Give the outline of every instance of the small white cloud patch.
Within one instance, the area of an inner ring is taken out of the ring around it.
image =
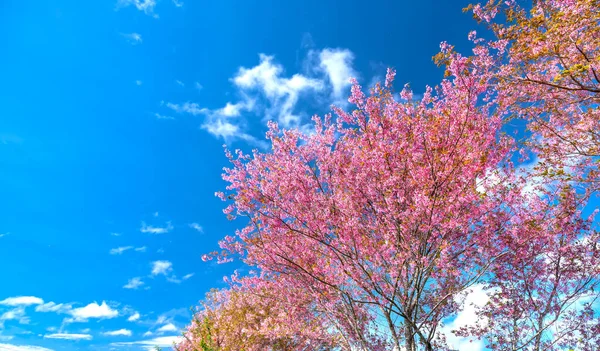
[[[188,225],[191,226],[189,227],[201,233],[205,232],[203,231],[203,227],[197,223],[192,223]]]
[[[156,5],[156,0],[119,0],[117,3],[117,9],[124,7],[128,7],[128,6],[132,5],[140,11],[155,18],[158,18],[158,15],[154,13],[154,9]]]
[[[173,332],[178,330],[176,326],[172,323],[169,323],[165,325],[156,330],[160,333],[169,332]]]
[[[162,260],[158,260],[160,261],[156,261],[152,262],[152,267],[151,274],[154,275],[160,275],[158,274],[166,275],[170,272],[172,271],[172,264],[170,261]]]
[[[155,226],[146,224],[145,222],[142,222],[141,229],[140,227],[140,232],[144,233],[157,234],[164,234],[169,232],[174,228],[169,220],[164,227]]]
[[[129,319],[126,319],[130,322],[134,322],[140,319],[141,316],[140,315],[138,312],[135,312],[134,314],[127,318]]]
[[[100,305],[95,302],[91,303],[84,307],[74,309],[69,313],[74,317],[74,321],[85,321],[90,318],[105,319],[110,319],[118,316],[118,311],[113,309],[107,305],[104,300]]]
[[[36,306],[35,311],[38,312],[45,312],[64,313],[68,313],[72,308],[73,307],[69,304],[57,304],[54,302],[49,302]]]
[[[54,351],[54,350],[43,347],[30,345],[17,345],[0,343],[0,350],[5,351]]]
[[[120,247],[111,249],[109,252],[112,255],[120,255],[124,252],[128,250],[133,249],[133,246],[127,246],[123,247]]]
[[[104,331],[103,335],[110,336],[130,336],[132,335],[132,331],[127,329],[121,329],[117,330],[105,332]]]
[[[56,333],[54,334],[48,334],[44,335],[44,338],[51,339],[76,340],[91,340],[92,336],[89,334],[81,334],[61,333]]]
[[[45,302],[41,298],[33,296],[18,296],[16,297],[10,297],[0,301],[0,305],[13,306],[22,306],[37,305],[42,304]]]
[[[143,41],[141,34],[137,33],[133,32],[135,33],[122,33],[121,35],[132,45],[134,45],[141,44]],[[137,84],[140,85],[142,84]]]
[[[127,284],[123,286],[123,288],[128,289],[137,289],[144,284],[140,277],[135,277],[130,279],[129,279]]]
[[[322,70],[326,73],[333,90],[333,96],[336,101],[341,101],[345,96],[350,85],[350,79],[358,76],[351,66],[354,59],[354,56],[352,52],[346,49],[325,49],[320,52],[319,57],[320,62],[319,65]]]

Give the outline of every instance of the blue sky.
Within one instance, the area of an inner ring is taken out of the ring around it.
[[[209,288],[223,286],[222,277],[240,266],[236,263],[218,266],[200,261],[201,255],[217,248],[217,240],[242,225],[228,221],[222,213],[223,203],[213,196],[225,186],[220,176],[226,163],[222,144],[246,150],[263,145],[266,120],[273,119],[288,127],[305,127],[310,115],[327,113],[332,102],[344,106],[348,93],[348,77],[355,76],[364,87],[383,77],[387,66],[396,67],[398,86],[409,81],[417,93],[438,82],[443,73],[430,61],[444,39],[466,51],[468,31],[476,26],[469,15],[460,11],[469,1],[290,1],[56,0],[31,2],[4,0],[0,2],[0,290],[0,350],[17,351],[78,350],[139,350],[155,344],[168,345],[190,319],[189,307],[195,305]]]

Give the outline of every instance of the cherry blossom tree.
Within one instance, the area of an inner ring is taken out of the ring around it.
[[[495,81],[499,110],[512,118],[521,118],[528,122],[527,129],[534,134],[527,141],[527,146],[535,152],[540,162],[536,168],[537,174],[547,178],[576,181],[590,194],[600,189],[600,174],[598,170],[600,155],[600,114],[598,107],[600,100],[600,3],[596,0],[538,0],[524,6],[518,1],[502,1],[492,0],[483,5],[470,6],[475,18],[487,24],[496,38],[490,41],[475,38],[475,32],[470,36],[476,44],[475,52],[490,54],[495,50],[495,62],[492,77]]]
[[[450,67],[454,77],[442,82],[436,90],[428,88],[422,100],[413,103],[410,90],[404,89],[400,95],[404,102],[396,102],[390,89],[395,72],[389,71],[385,86],[377,86],[368,98],[355,82],[350,100],[357,108],[351,114],[335,108],[337,120],[315,118],[315,132],[309,136],[297,130],[280,130],[273,122],[267,135],[273,146],[271,153],[229,155],[234,168],[227,169],[224,179],[230,182],[228,194],[219,194],[225,200],[234,200],[225,212],[232,217],[248,217],[248,226],[222,241],[220,259],[229,259],[231,254],[240,254],[247,264],[276,275],[287,284],[313,296],[320,312],[327,313],[334,325],[353,347],[363,350],[405,349],[411,351],[421,348],[432,350],[443,344],[437,331],[442,320],[456,311],[454,296],[482,278],[496,258],[506,253],[496,240],[512,216],[507,205],[519,190],[502,182],[488,182],[485,194],[477,189],[491,171],[511,166],[507,160],[512,144],[508,137],[499,134],[503,120],[491,118],[482,95],[487,89],[486,82],[463,72],[466,61],[455,60]]]
[[[590,197],[600,189],[599,172],[600,142],[598,109],[600,86],[600,6],[596,0],[537,0],[527,10],[516,1],[491,1],[470,8],[477,19],[487,24],[495,38],[485,41],[472,31],[473,55],[463,56],[445,42],[435,60],[446,68],[446,78],[435,88],[427,88],[421,100],[415,100],[407,86],[396,96],[392,88],[395,72],[389,69],[384,86],[378,84],[367,96],[355,80],[349,101],[356,107],[350,112],[337,108],[323,118],[314,117],[314,131],[282,130],[272,122],[266,135],[272,146],[271,152],[227,153],[232,165],[222,177],[229,183],[226,192],[217,194],[229,204],[224,212],[232,219],[243,218],[248,225],[220,242],[221,250],[205,257],[226,262],[238,257],[260,274],[240,279],[229,289],[209,294],[186,336],[183,350],[305,350],[331,347],[340,350],[449,350],[441,328],[460,311],[460,299],[474,284],[485,285],[490,301],[478,310],[478,322],[455,331],[458,336],[483,339],[492,350],[594,350],[600,342],[600,319],[597,308],[600,267],[600,238],[593,216],[583,217]],[[523,120],[530,135],[521,145],[506,134],[513,120]],[[528,170],[519,164],[531,154],[537,162]]]
[[[249,277],[234,281],[229,289],[212,290],[207,294],[184,335],[183,341],[175,348],[180,351],[295,351],[299,350],[324,351],[330,350],[336,341],[334,334],[328,333],[322,319],[310,309],[310,300],[304,299],[304,304],[296,297],[293,305],[288,302],[296,294],[288,288],[284,293],[278,289],[279,285],[272,281]]]

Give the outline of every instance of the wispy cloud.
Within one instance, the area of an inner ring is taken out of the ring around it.
[[[132,335],[132,331],[127,329],[121,329],[117,330],[105,332],[104,331],[103,335],[110,336],[130,336]]]
[[[352,52],[346,49],[324,49],[319,54],[319,67],[325,72],[332,87],[333,92],[332,93],[336,103],[346,100],[347,96],[346,95],[351,84],[350,82],[350,78],[356,78],[357,74],[352,67],[354,56]]]
[[[26,316],[25,312],[25,308],[22,306],[10,310],[9,310],[5,312],[0,315],[0,328],[2,328],[4,324],[4,321],[11,320],[15,320],[19,322],[21,324],[28,324],[30,319]]]
[[[129,319],[126,319],[130,322],[134,322],[140,319],[141,317],[139,313],[137,312],[134,313],[134,314],[127,318]]]
[[[138,247],[134,249],[137,252],[146,252],[147,248],[146,246],[141,246],[143,247]]]
[[[140,80],[136,80],[135,83],[136,85],[140,86],[144,83]]]
[[[123,288],[128,289],[137,289],[144,284],[140,277],[135,277],[130,279],[129,279],[127,284],[123,286]]]
[[[38,312],[46,312],[63,313],[67,313],[72,310],[72,305],[70,304],[57,304],[54,302],[50,302],[42,304],[36,306],[35,311]]]
[[[168,277],[165,279],[169,282],[177,284],[179,284],[183,281],[181,279],[177,278],[178,277],[174,275],[169,277]]]
[[[195,115],[206,114],[210,112],[210,110],[206,108],[201,108],[197,103],[193,103],[187,102],[180,104],[171,103],[170,102],[166,104],[167,107],[178,113],[184,113],[182,112],[189,113]]]
[[[140,230],[142,233],[159,234],[164,234],[170,232],[173,228],[173,227],[170,221],[166,223],[166,226],[162,227],[155,226],[146,224],[147,223],[143,222],[142,223]]]
[[[158,113],[155,113],[154,116],[159,120],[175,120],[175,118],[171,116],[166,115],[162,115]]]
[[[133,249],[133,246],[127,246],[123,247],[120,247],[111,249],[109,252],[112,255],[120,255],[124,252],[128,250]]]
[[[177,7],[181,7],[185,4],[182,1],[178,0],[172,0],[174,5]]]
[[[22,306],[37,305],[42,304],[45,302],[41,298],[33,296],[18,296],[16,297],[10,297],[0,301],[0,305],[13,306]]]
[[[54,351],[54,350],[43,347],[30,345],[17,345],[0,343],[0,350],[5,351]]]
[[[121,236],[121,233],[113,232],[109,234],[112,236],[117,236],[115,237]]]
[[[199,82],[195,82],[194,85],[196,89],[200,91],[201,89],[202,91],[203,87]]]
[[[121,35],[125,38],[126,38],[129,43],[133,45],[141,44],[143,41],[141,34],[133,32],[134,33],[122,33]],[[140,85],[142,84],[137,84]]]
[[[159,337],[151,339],[131,342],[122,342],[112,343],[109,345],[116,346],[126,346],[139,345],[144,347],[148,350],[152,350],[155,346],[162,347],[171,347],[175,343],[179,343],[183,340],[183,336],[162,336],[164,337]]]
[[[55,333],[53,334],[48,334],[44,335],[44,338],[51,339],[55,339],[74,340],[90,340],[92,339],[92,335],[88,334],[81,334],[61,333]]]
[[[183,280],[185,280],[189,279],[194,276],[194,273],[189,273],[182,277]]]
[[[176,84],[182,87],[186,86],[185,85],[185,83],[184,83],[180,80],[175,80]]]
[[[117,9],[124,7],[128,7],[128,6],[132,5],[139,10],[144,12],[146,14],[156,18],[160,17],[154,13],[154,9],[156,5],[156,0],[118,0],[117,5]]]
[[[173,323],[169,323],[157,329],[158,334],[159,333],[172,332],[178,331],[178,329]]]
[[[235,85],[240,89],[246,91],[257,91],[263,94],[270,103],[270,107],[267,111],[267,118],[275,117],[284,127],[298,126],[300,117],[294,114],[294,108],[301,93],[312,90],[320,90],[324,87],[321,80],[310,78],[301,74],[295,74],[289,78],[283,77],[283,66],[274,62],[274,57],[263,54],[259,54],[260,64],[251,68],[240,67],[237,73],[232,80]]]
[[[209,109],[192,102],[187,102],[183,104],[167,103],[167,107],[179,113],[187,113],[206,116],[200,127],[216,137],[224,140],[228,143],[235,140],[243,140],[252,144],[263,146],[256,138],[247,133],[249,123],[246,115],[250,113],[264,116],[263,121],[276,120],[283,128],[298,127],[302,128],[305,124],[305,112],[297,109],[300,99],[309,99],[328,107],[332,104],[344,104],[350,87],[350,78],[358,76],[353,67],[354,54],[350,50],[327,48],[319,51],[312,49],[307,54],[303,71],[293,74],[286,74],[283,66],[275,60],[274,56],[259,53],[259,63],[252,67],[240,67],[230,80],[236,89],[237,101],[229,101],[222,107]]]
[[[151,274],[154,275],[160,275],[158,274],[166,275],[170,272],[172,271],[172,264],[170,261],[162,260],[158,260],[160,261],[155,261],[151,263],[152,267]]]
[[[189,224],[190,228],[191,228],[201,233],[205,232],[203,231],[203,227],[199,225],[200,224],[194,222],[194,223]]]

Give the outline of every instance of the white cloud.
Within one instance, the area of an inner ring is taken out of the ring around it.
[[[137,252],[146,252],[147,247],[145,246],[141,246],[143,247],[138,247],[134,249]]]
[[[133,45],[141,44],[143,41],[141,34],[133,32],[134,33],[122,33],[121,35],[125,38],[126,38],[129,43]],[[137,84],[140,85],[142,84]]]
[[[56,333],[54,334],[48,334],[44,335],[44,338],[51,339],[55,339],[74,340],[90,340],[92,339],[92,335],[88,334],[81,334],[61,333]]]
[[[182,342],[183,338],[182,336],[162,336],[164,337],[159,337],[151,339],[131,342],[124,342],[112,343],[109,345],[116,346],[126,346],[139,345],[144,347],[148,350],[153,350],[155,346],[162,347],[171,347],[174,343],[177,344]]]
[[[225,140],[229,140],[235,138],[239,138],[245,140],[251,140],[252,137],[242,132],[238,125],[232,123],[222,118],[217,117],[208,119],[201,127],[214,136],[223,138]]]
[[[0,351],[54,351],[54,350],[43,347],[30,345],[17,345],[0,343]]]
[[[135,312],[134,314],[130,316],[127,320],[131,322],[134,322],[140,319],[141,316],[140,315],[138,312]]]
[[[259,63],[253,67],[240,67],[230,80],[237,89],[236,95],[241,97],[235,101],[230,101],[220,108],[210,109],[200,106],[196,103],[188,102],[181,104],[171,103],[161,104],[178,113],[186,113],[206,116],[200,127],[216,137],[224,139],[226,143],[238,139],[260,146],[266,145],[246,132],[248,122],[243,112],[248,111],[258,115],[265,116],[263,120],[277,120],[283,128],[304,127],[302,118],[305,114],[295,108],[302,97],[315,98],[319,104],[344,103],[350,84],[349,79],[358,75],[352,67],[354,54],[348,49],[332,49],[328,48],[321,51],[311,50],[303,72],[289,75],[286,74],[282,65],[276,62],[273,56],[259,54]],[[202,89],[201,85],[195,81],[196,89]]]
[[[282,65],[273,62],[273,56],[269,56],[264,54],[260,54],[260,64],[252,68],[240,67],[237,74],[232,80],[237,87],[244,91],[251,91],[255,90],[261,92],[270,101],[270,108],[267,112],[268,117],[276,117],[281,124],[285,127],[297,126],[299,123],[299,116],[293,114],[294,107],[298,100],[300,94],[305,91],[312,90],[320,90],[324,87],[321,80],[309,78],[300,74],[295,74],[289,78],[282,77],[284,70]]]
[[[41,298],[33,296],[18,296],[16,297],[10,297],[0,301],[0,305],[13,306],[22,306],[37,305],[42,304],[45,302]]]
[[[197,90],[202,90],[203,88],[203,87],[199,82],[195,82],[194,85]]]
[[[441,329],[441,333],[445,334],[448,345],[451,349],[455,349],[463,351],[481,351],[485,349],[485,344],[483,340],[471,340],[468,338],[456,336],[452,331],[460,329],[460,328],[472,325],[478,320],[477,309],[484,306],[488,302],[489,297],[485,291],[484,286],[480,284],[476,284],[470,288],[471,289],[467,293],[462,306],[462,309],[451,322],[446,323]]]
[[[89,318],[108,319],[113,318],[118,316],[118,311],[113,309],[104,302],[103,300],[101,305],[99,305],[95,302],[91,303],[84,307],[74,309],[69,313],[74,317],[74,321],[84,321]]]
[[[217,110],[217,114],[219,114],[226,117],[235,117],[240,115],[242,110],[246,108],[247,108],[247,104],[241,102],[234,104],[227,102],[225,107],[221,108],[222,109]]]
[[[190,226],[190,228],[194,229],[199,232],[202,233],[203,233],[203,229],[202,226],[201,226],[197,223],[192,223],[188,225]]]
[[[157,332],[162,333],[167,332],[171,332],[178,331],[178,329],[173,323],[169,323],[157,329]]]
[[[185,85],[182,81],[178,80],[174,81],[180,86],[184,87]]]
[[[69,304],[57,304],[53,302],[49,302],[36,306],[35,311],[38,312],[47,312],[64,313],[68,313],[72,308],[73,307]]]
[[[350,78],[356,78],[357,74],[352,67],[354,56],[352,52],[346,49],[327,49],[322,50],[319,54],[319,66],[326,74],[333,90],[333,97],[338,101],[345,100],[347,92],[347,88],[351,85]]]
[[[189,273],[182,277],[183,280],[185,280],[189,279],[194,276],[194,273]]]
[[[167,277],[166,279],[167,281],[172,283],[179,284],[183,281],[182,280],[177,278],[178,277],[174,275],[170,277]]]
[[[152,275],[160,275],[158,274],[167,275],[171,270],[172,272],[172,264],[170,261],[161,260],[152,262],[152,272],[151,270]]]
[[[135,83],[136,85],[140,86],[144,83],[140,80],[136,80]]]
[[[0,316],[0,327],[2,327],[4,323],[4,321],[11,320],[16,320],[21,324],[28,324],[30,319],[26,316],[24,307],[22,306],[21,306],[5,312],[1,315]]]
[[[156,0],[119,0],[117,3],[117,8],[127,7],[131,5],[135,6],[138,10],[143,11],[145,14],[153,16],[154,18],[158,18],[158,15],[154,13],[154,9],[156,5]]]
[[[185,4],[184,3],[178,0],[172,0],[174,5],[177,7],[181,7]]]
[[[175,118],[171,116],[166,115],[162,115],[158,113],[155,113],[154,116],[159,120],[175,120]]]
[[[166,106],[176,112],[179,113],[185,112],[194,115],[206,114],[211,111],[206,108],[200,108],[200,106],[196,103],[194,103],[186,102],[180,105],[181,104],[176,104],[168,102]]]
[[[109,252],[112,255],[120,255],[124,252],[128,250],[133,249],[133,246],[127,246],[123,247],[120,247],[111,249]]]
[[[123,288],[128,289],[137,289],[144,284],[140,277],[135,277],[131,279],[129,279],[127,284],[123,286]]]
[[[153,335],[154,334],[150,331],[148,331],[144,333],[143,336],[146,337]]]
[[[104,331],[103,335],[110,336],[130,336],[132,335],[132,331],[127,329],[121,329],[117,330],[105,332]]]
[[[170,232],[173,228],[173,227],[170,221],[168,222],[167,222],[165,227],[160,227],[156,226],[148,225],[144,222],[142,222],[142,227],[141,225],[140,231],[143,233],[160,234],[164,234]]]
[[[117,236],[115,237],[121,236],[121,233],[120,233],[113,232],[109,234],[112,236]]]

